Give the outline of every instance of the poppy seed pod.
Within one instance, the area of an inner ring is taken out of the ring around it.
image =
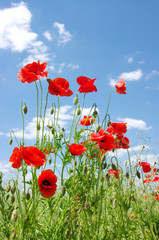
[[[53,115],[54,111],[54,110],[53,106],[50,110],[50,114]]]
[[[11,185],[9,183],[6,187],[6,192],[9,192],[11,189]]]
[[[12,145],[13,141],[12,138],[10,138],[9,143],[9,145]]]
[[[27,114],[28,110],[27,106],[25,104],[23,107],[23,111],[25,115]]]
[[[18,212],[15,208],[15,210],[13,210],[11,218],[13,222],[17,222],[16,221],[18,217]]]

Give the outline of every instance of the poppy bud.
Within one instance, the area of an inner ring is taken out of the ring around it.
[[[84,173],[88,172],[87,171],[87,166],[85,164],[83,168]]]
[[[111,123],[111,121],[108,121],[107,124],[108,128]]]
[[[107,173],[106,176],[106,180],[109,181],[110,177],[109,173]]]
[[[76,96],[73,101],[73,104],[76,105],[78,104],[78,94],[76,94]]]
[[[94,122],[94,118],[91,118],[90,121],[91,124],[95,123]]]
[[[49,162],[50,166],[52,162],[51,158],[50,157]]]
[[[11,218],[13,222],[17,222],[16,221],[18,217],[18,212],[15,208],[15,210],[13,210]]]
[[[78,161],[74,160],[74,165],[77,166],[77,162]]]
[[[25,197],[28,201],[30,198],[30,193],[28,192],[25,196]]]
[[[39,132],[40,128],[40,123],[37,123],[37,129]]]
[[[27,223],[29,220],[29,216],[27,216],[24,218],[24,222]]]
[[[50,130],[52,127],[51,125],[47,125],[47,126]]]
[[[54,110],[53,106],[50,110],[50,114],[53,115],[54,111]]]
[[[126,178],[129,179],[129,174],[130,173],[126,172]]]
[[[11,185],[9,183],[6,187],[6,192],[9,192],[11,189]]]
[[[60,129],[63,131],[61,132],[65,132],[65,128]]]
[[[11,193],[14,194],[16,190],[16,187],[14,185],[11,189]]]
[[[48,83],[49,84],[51,79],[49,78],[46,79]]]
[[[93,117],[96,118],[98,116],[98,112],[95,110],[93,113]]]
[[[102,169],[106,169],[107,165],[107,163],[105,161],[102,165]]]
[[[86,209],[90,207],[89,203],[86,201],[84,205],[85,210]]]
[[[62,186],[61,191],[62,196],[64,196],[66,191],[65,186]]]
[[[25,106],[24,104],[23,109],[24,114],[27,114],[28,110],[26,104]]]
[[[140,173],[137,169],[136,174],[136,175],[140,180],[141,177]]]
[[[101,128],[99,124],[96,126],[96,131],[97,133],[100,129]]]
[[[52,127],[51,130],[52,135],[54,135],[55,131],[54,127],[53,129]]]
[[[12,138],[10,138],[9,143],[9,145],[12,145],[13,141]]]
[[[15,197],[16,196],[12,195],[10,197],[10,202],[11,204],[14,203],[15,199]]]
[[[115,209],[117,206],[117,200],[115,198],[113,201],[113,208]]]
[[[8,200],[10,196],[9,193],[8,195],[7,193],[6,200]]]
[[[112,168],[115,172],[117,169],[115,164],[112,164]]]
[[[78,114],[76,115],[80,115],[81,114],[81,110],[82,109],[78,108],[76,113]]]

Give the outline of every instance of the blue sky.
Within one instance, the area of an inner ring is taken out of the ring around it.
[[[127,89],[127,95],[120,95],[115,92],[112,95],[109,113],[112,121],[117,122],[119,121],[128,122],[128,131],[126,136],[130,138],[130,145],[138,152],[141,148],[141,139],[136,132],[142,131],[144,138],[159,155],[158,147],[159,143],[158,137],[159,129],[158,121],[159,117],[158,107],[159,97],[159,50],[158,46],[159,40],[158,28],[159,18],[158,10],[159,4],[157,0],[152,1],[136,0],[131,1],[121,0],[93,0],[83,1],[66,0],[41,1],[43,0],[14,1],[2,0],[0,3],[0,59],[1,63],[0,82],[0,108],[1,112],[0,125],[0,144],[1,148],[0,165],[0,170],[7,172],[10,165],[8,161],[13,149],[16,145],[15,140],[13,145],[9,146],[8,132],[13,129],[19,138],[21,136],[22,122],[20,110],[21,101],[25,100],[29,110],[25,121],[27,141],[28,145],[33,143],[33,128],[35,125],[36,97],[35,84],[24,84],[18,81],[17,76],[18,71],[27,63],[39,60],[42,62],[47,61],[48,65],[49,76],[52,80],[57,77],[65,77],[70,83],[70,88],[74,92],[74,96],[79,86],[76,82],[76,78],[81,75],[97,79],[95,83],[98,89],[97,93],[90,93],[86,95],[86,103],[85,108],[90,108],[95,101],[98,107],[101,122],[106,110],[109,94],[116,82],[123,76],[126,83]],[[60,117],[61,124],[67,129],[69,120],[71,120],[73,108],[71,106],[74,97],[67,98],[60,98],[60,102],[62,109]],[[154,161],[153,151],[149,150],[148,156],[144,155],[142,160]],[[51,102],[58,99],[50,94],[48,108],[51,108]],[[81,103],[83,95],[78,94]],[[42,81],[45,91],[47,84]]]

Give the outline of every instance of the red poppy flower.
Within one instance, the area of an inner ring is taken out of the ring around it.
[[[24,67],[18,72],[18,77],[19,81],[23,82],[24,83],[30,83],[35,81],[41,78],[42,77],[47,77],[48,73],[49,72],[45,71],[46,65],[47,67],[47,62],[45,62],[41,64],[40,65],[40,61],[36,61],[38,62],[35,62],[28,64]]]
[[[104,129],[100,128],[102,129],[99,129],[98,133],[91,133],[90,136],[90,138],[91,136],[90,141],[101,141],[104,137],[106,133],[105,133]]]
[[[12,154],[9,160],[9,162],[12,162],[12,167],[15,168],[19,168],[21,166],[22,162],[21,160],[23,159],[28,166],[35,167],[39,167],[45,164],[46,162],[46,158],[43,152],[38,149],[39,148],[33,147],[35,146],[25,147],[21,146],[18,150],[17,146],[16,149],[15,147]]]
[[[147,179],[142,182],[145,184],[146,184],[150,182],[152,180],[149,179]]]
[[[145,177],[145,178],[149,179],[147,178],[151,178],[151,175],[150,174],[146,174]]]
[[[47,170],[42,171],[42,172],[38,179],[39,190],[44,198],[49,198],[53,196],[55,194],[57,186],[56,184],[57,180],[57,178],[53,171],[49,169]]]
[[[80,86],[81,87],[77,90],[81,93],[86,93],[93,92],[93,91],[97,92],[97,89],[95,85],[94,84],[94,83],[96,79],[96,78],[92,80],[90,78],[83,76],[81,76],[77,78],[77,82]]]
[[[105,135],[101,141],[99,142],[99,146],[100,148],[105,150],[106,151],[110,151],[114,149],[115,147],[114,142],[115,144],[115,138],[110,134],[105,133]]]
[[[88,116],[84,116],[84,117],[79,123],[78,121],[78,125],[90,126],[91,125],[91,121],[89,120],[93,119],[93,124],[95,122],[95,118],[93,118],[90,116],[86,117]]]
[[[159,200],[159,194],[156,194],[155,197],[156,200]]]
[[[77,144],[73,143],[74,144],[68,145],[70,153],[73,155],[80,155],[88,149],[81,144]]]
[[[126,94],[126,91],[125,93],[126,89],[126,82],[125,84],[124,79],[120,79],[120,81],[115,85],[117,93],[122,94]]]
[[[133,218],[136,216],[133,214],[128,217]]]
[[[70,96],[74,93],[69,89],[69,83],[66,79],[62,78],[55,78],[54,80],[50,80],[48,90],[50,94],[58,96]]]
[[[111,123],[107,129],[107,133],[108,131],[109,133],[114,135],[118,135],[118,137],[119,139],[119,136],[123,136],[124,135],[122,134],[127,132],[127,125],[126,127],[127,123]]]
[[[159,182],[159,177],[155,177],[152,181],[155,183],[155,182]]]
[[[118,172],[122,171],[119,169],[118,168],[115,172],[113,169],[109,169],[109,173],[110,175],[114,175],[117,180],[118,178]]]
[[[127,137],[123,136],[122,137],[121,139],[120,137],[121,140],[118,141],[119,137],[118,139],[118,135],[117,138],[117,140],[115,144],[116,148],[116,149],[123,148],[124,149],[128,149],[130,147],[129,144],[129,139]]]
[[[151,171],[151,167],[149,166],[152,164],[145,162],[139,162],[137,165],[141,166],[143,170],[143,172],[147,173]]]
[[[158,175],[157,172],[158,169],[157,168],[153,168],[152,173],[152,175]]]

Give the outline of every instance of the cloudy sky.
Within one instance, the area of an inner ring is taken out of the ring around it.
[[[113,122],[128,122],[128,131],[126,136],[130,138],[130,145],[138,154],[141,149],[140,144],[151,145],[154,150],[149,152],[147,156],[147,160],[153,162],[154,160],[154,151],[159,154],[158,148],[159,146],[159,126],[158,122],[159,116],[158,108],[159,98],[159,36],[158,32],[159,14],[158,15],[159,4],[158,0],[139,0],[128,1],[124,0],[82,0],[78,1],[70,0],[49,0],[45,1],[41,0],[14,1],[4,0],[0,0],[0,59],[1,63],[0,82],[0,108],[1,112],[0,125],[0,144],[1,148],[0,163],[0,170],[7,172],[10,165],[8,161],[13,149],[16,145],[15,140],[12,146],[9,146],[9,131],[13,129],[18,139],[22,136],[21,101],[26,101],[28,108],[28,114],[25,120],[27,144],[32,144],[34,139],[34,134],[36,122],[36,93],[35,84],[24,84],[18,81],[17,74],[21,67],[30,62],[38,60],[41,62],[48,61],[48,66],[49,76],[52,80],[56,77],[65,77],[70,83],[70,88],[74,92],[74,96],[67,98],[60,98],[61,109],[60,116],[60,125],[67,129],[69,123],[72,118],[73,110],[72,102],[75,95],[78,91],[78,86],[76,79],[80,75],[96,79],[95,84],[98,90],[96,93],[90,93],[86,95],[85,113],[94,102],[97,104],[100,115],[100,120],[102,121],[107,106],[109,94],[115,84],[120,78],[124,78],[127,88],[127,95],[120,95],[115,92],[112,95],[109,113]],[[50,95],[48,107],[50,108],[52,101],[57,101],[56,97]],[[45,91],[47,90],[47,85],[44,80],[42,83]],[[83,94],[79,95],[80,102],[82,102]],[[49,118],[49,110],[47,110],[47,118]],[[142,160],[146,160],[144,155]]]

